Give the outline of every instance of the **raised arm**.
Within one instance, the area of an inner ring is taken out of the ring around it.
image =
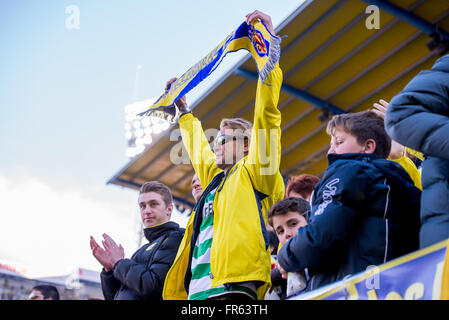
[[[279,190],[283,189],[283,183],[279,173],[281,149],[280,136],[281,138],[281,114],[277,107],[282,83],[283,75],[278,63],[276,63],[268,74],[267,78],[263,81],[259,78],[257,86],[253,126],[250,145],[247,162],[245,164],[249,171],[253,182],[257,190],[268,195],[273,193],[274,190]],[[275,36],[270,17],[258,11],[256,11],[247,16],[247,22],[251,23],[254,19],[258,19],[262,20],[272,34],[271,39],[272,50],[280,52],[280,38]]]
[[[213,177],[221,171],[215,164],[215,155],[210,146],[202,127],[201,123],[190,111],[186,102],[186,97],[182,97],[176,101],[175,105],[178,109],[180,114],[179,123],[183,144],[188,154],[193,167],[200,181],[202,186],[207,186],[212,181]],[[166,90],[168,90],[170,84],[177,80],[173,77],[167,84]]]

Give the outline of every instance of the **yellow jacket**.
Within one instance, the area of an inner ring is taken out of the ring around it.
[[[280,139],[281,114],[277,107],[282,79],[282,72],[277,64],[264,82],[259,81],[257,87],[253,128],[248,155],[236,163],[219,182],[213,205],[214,212],[213,239],[211,250],[211,260],[212,286],[236,282],[257,281],[263,284],[257,288],[257,298],[262,300],[271,283],[270,272],[271,262],[267,231],[265,227],[267,219],[267,209],[284,197],[284,182],[279,170],[281,150]],[[215,156],[202,129],[200,121],[191,114],[181,116],[179,121],[183,142],[196,172],[203,187],[213,184],[223,175],[223,171],[215,166]],[[186,275],[190,266],[189,262],[192,234],[194,236],[196,211],[192,213],[174,262],[167,275],[163,291],[163,299],[188,299],[184,283]],[[260,148],[264,142],[267,148]]]
[[[392,161],[396,162],[402,166],[407,172],[410,176],[415,186],[421,190],[424,188],[422,188],[421,175],[421,170],[419,170],[410,158],[406,156],[405,151],[405,150],[409,153],[414,155],[420,159],[421,159],[422,161],[423,157],[421,153],[408,148],[404,148],[404,153],[401,157],[396,159],[392,159]]]

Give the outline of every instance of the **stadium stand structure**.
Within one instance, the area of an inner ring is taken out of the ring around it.
[[[325,132],[326,120],[333,114],[345,112],[356,112],[368,109],[380,99],[389,100],[405,86],[419,71],[430,68],[439,57],[447,51],[449,42],[449,2],[436,0],[396,0],[392,1],[358,0],[317,0],[304,2],[275,29],[278,36],[288,35],[282,39],[280,64],[284,74],[284,80],[279,105],[282,115],[282,143],[281,171],[285,178],[302,172],[320,176],[327,166],[326,154],[329,146],[329,138]],[[190,164],[173,164],[170,158],[171,149],[179,142],[170,140],[170,133],[179,127],[175,124],[162,133],[139,155],[134,158],[109,179],[108,183],[138,190],[142,183],[151,180],[159,180],[171,188],[178,205],[189,207],[193,202],[190,183],[194,172]],[[190,106],[201,121],[204,129],[217,128],[222,118],[239,117],[252,120],[257,79],[257,70],[252,58],[248,54]],[[378,6],[380,16],[378,29],[367,29],[367,20],[373,18],[367,8],[371,5]]]

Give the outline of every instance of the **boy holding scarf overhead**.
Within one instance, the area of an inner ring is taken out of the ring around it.
[[[266,210],[284,197],[284,183],[279,170],[281,149],[280,142],[281,113],[277,108],[282,81],[282,72],[276,60],[271,69],[258,80],[255,104],[254,125],[243,119],[223,119],[212,151],[199,121],[189,110],[184,96],[175,103],[181,115],[179,121],[183,142],[188,153],[195,171],[205,189],[189,219],[184,236],[173,265],[169,271],[164,286],[163,299],[188,299],[193,300],[216,299],[224,300],[235,299],[262,299],[270,284],[270,255],[268,237],[266,227]],[[264,23],[271,35],[271,49],[279,50],[281,39],[275,36],[270,17],[258,11],[246,15],[248,26],[258,18]],[[177,79],[172,79],[167,84],[167,89]]]

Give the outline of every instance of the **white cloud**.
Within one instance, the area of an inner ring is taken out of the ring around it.
[[[103,233],[107,233],[123,246],[128,257],[137,249],[137,244],[139,225],[139,214],[136,201],[137,193],[109,186],[92,187],[90,191],[67,188],[60,189],[22,171],[19,177],[12,178],[0,173],[0,257],[10,261],[15,261],[27,268],[30,276],[53,275],[65,274],[78,267],[86,268],[100,271],[101,267],[91,254],[89,243],[89,238],[92,234],[98,241]]]

